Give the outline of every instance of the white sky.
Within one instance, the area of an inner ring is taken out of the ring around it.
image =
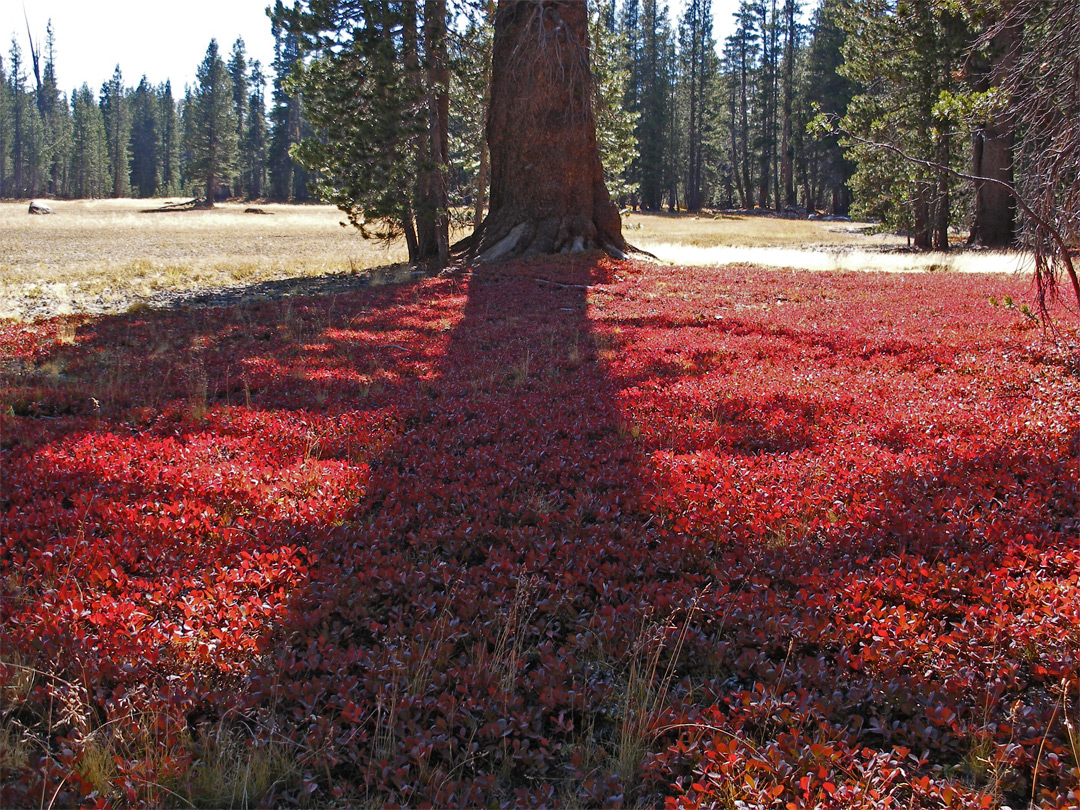
[[[6,64],[12,36],[16,36],[28,67],[29,59],[24,9],[37,45],[44,47],[46,24],[51,18],[56,41],[56,64],[59,87],[66,93],[86,81],[96,93],[119,63],[126,85],[135,86],[144,73],[154,85],[171,79],[175,96],[181,96],[185,84],[191,84],[211,38],[216,38],[226,59],[237,36],[244,38],[249,59],[260,59],[268,76],[273,56],[273,40],[265,10],[271,0],[53,0],[0,0],[0,49]],[[734,29],[733,16],[740,0],[714,0],[714,36],[719,46]],[[669,0],[673,22],[681,15],[686,0]],[[804,5],[817,5],[809,0]]]
[[[126,85],[135,87],[144,73],[154,85],[171,79],[175,98],[183,94],[184,84],[193,84],[197,68],[212,38],[217,38],[222,55],[226,60],[238,35],[244,39],[249,60],[259,58],[267,75],[273,58],[273,39],[265,12],[269,0],[46,0],[0,0],[0,36],[4,37],[0,50],[7,64],[12,34],[16,36],[29,73],[30,63],[24,9],[37,45],[44,49],[46,24],[51,18],[55,37],[57,79],[61,90],[68,93],[85,81],[97,93],[119,63]]]

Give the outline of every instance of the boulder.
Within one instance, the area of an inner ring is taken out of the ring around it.
[[[32,201],[29,207],[29,214],[36,215],[48,215],[55,214],[55,211],[49,206],[44,203],[36,201]]]

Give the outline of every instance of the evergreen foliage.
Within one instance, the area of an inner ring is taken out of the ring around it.
[[[307,58],[293,60],[291,89],[303,97],[303,112],[319,135],[302,138],[290,153],[314,174],[312,185],[320,198],[336,203],[359,230],[387,237],[404,233],[412,261],[448,258],[448,105],[449,76],[445,1],[429,0],[422,7],[415,0],[360,5],[340,0],[300,3],[287,11],[279,1],[272,18],[277,31],[286,32],[285,45],[294,35]]]
[[[242,136],[241,164],[244,190],[248,199],[257,199],[263,196],[267,181],[267,155],[269,146],[265,97],[265,79],[260,61],[256,60],[251,63],[247,86],[248,93],[246,104],[246,128]]]
[[[130,183],[135,193],[140,197],[151,197],[157,195],[160,182],[161,158],[161,136],[159,119],[160,111],[160,104],[156,94],[144,75],[137,87],[131,100],[132,120],[129,151],[131,155],[130,168]]]
[[[824,0],[813,16],[812,33],[805,57],[805,67],[799,92],[804,100],[803,109],[812,114],[823,114],[836,120],[845,114],[855,91],[854,84],[841,72],[846,35],[840,24],[840,17],[846,0]],[[838,135],[829,131],[815,131],[807,135],[803,157],[805,167],[803,182],[806,207],[812,209],[827,206],[837,213],[847,214],[850,203],[850,193],[847,183],[855,169],[840,144]]]
[[[891,143],[912,157],[943,166],[966,166],[968,158],[955,138],[958,123],[948,106],[939,103],[943,95],[955,90],[964,52],[970,36],[962,17],[952,7],[929,0],[907,0],[897,5],[890,0],[867,0],[844,7],[838,19],[846,34],[842,74],[862,88],[849,103],[843,127],[865,141]],[[948,250],[948,229],[952,219],[951,202],[957,181],[946,171],[917,164],[865,143],[849,140],[849,153],[858,167],[851,181],[855,193],[857,213],[878,218],[890,227],[910,230],[918,248]]]
[[[957,180],[950,171],[980,169],[1008,184],[1014,180],[1047,220],[1077,230],[1069,106],[1077,12],[1071,0],[819,0],[805,28],[800,13],[812,0],[739,0],[734,32],[716,53],[709,0],[680,1],[675,22],[664,0],[592,0],[590,30],[597,130],[608,188],[620,204],[649,210],[735,207],[869,216],[912,235],[916,247],[945,249],[952,229],[971,223],[972,242],[1006,244],[1018,236],[1044,246],[1049,236],[1038,228],[1018,230],[1012,196],[999,186]],[[390,0],[380,3],[345,0],[277,0],[268,13],[276,54],[267,76],[238,39],[225,65],[213,44],[192,93],[178,105],[170,85],[125,87],[119,65],[96,99],[85,85],[68,96],[59,90],[52,23],[46,29],[44,49],[31,38],[25,51],[16,37],[0,65],[0,196],[8,198],[202,194],[208,183],[224,182],[234,196],[303,202],[313,195],[340,204],[363,230],[390,235],[404,232],[418,254],[434,245],[452,210],[479,223],[487,193],[486,121],[493,0],[463,0],[447,12],[445,0]],[[819,114],[842,125],[847,140],[834,128],[808,125]]]
[[[417,77],[418,63],[406,69],[405,38],[393,36],[409,23],[415,42],[416,20],[407,20],[408,4],[387,4],[372,9],[352,26],[352,36],[343,42],[336,41],[337,30],[314,9],[293,24],[305,27],[314,57],[307,66],[297,61],[296,86],[302,88],[309,122],[320,131],[319,138],[306,138],[292,151],[302,165],[317,173],[314,181],[319,197],[337,204],[363,233],[391,237],[404,233],[418,203],[412,190],[419,167],[416,145],[426,131],[422,89]]]
[[[167,82],[159,89],[158,96],[160,131],[160,146],[158,152],[160,163],[160,191],[166,196],[172,196],[181,193],[180,143],[181,136],[176,104],[172,94],[171,82]]]
[[[711,3],[707,0],[688,0],[680,26],[679,73],[679,101],[681,129],[685,146],[680,152],[684,163],[684,198],[687,210],[699,211],[703,204],[705,151],[709,143],[704,118],[707,89],[714,79],[715,61],[715,45],[712,34]]]
[[[310,178],[308,171],[292,158],[292,148],[311,133],[303,114],[300,93],[292,79],[294,74],[302,65],[299,35],[284,23],[292,11],[292,7],[286,7],[281,0],[277,0],[271,14],[272,32],[275,38],[274,81],[270,118],[271,122],[268,165],[271,198],[278,201],[306,201],[309,197],[308,185]]]
[[[14,136],[13,129],[13,95],[4,66],[4,58],[0,54],[0,197],[10,196],[12,153]]]
[[[185,134],[170,81],[156,88],[144,77],[134,89],[125,86],[119,65],[96,98],[85,84],[68,96],[60,91],[55,66],[55,39],[51,22],[47,25],[45,48],[40,52],[31,40],[30,76],[18,38],[13,38],[9,57],[0,59],[0,198],[22,197],[91,198],[106,196],[178,196],[206,183],[190,160],[197,150],[184,148]],[[230,101],[237,124],[235,138],[239,148],[233,177],[228,178],[236,193],[258,198],[266,193],[268,134],[264,88],[266,78],[259,63],[246,61],[242,41],[236,42],[229,68],[241,78],[239,92],[230,91]],[[188,111],[192,122],[196,106]]]
[[[232,82],[225,64],[220,56],[216,40],[212,40],[197,73],[196,86],[184,109],[185,129],[185,142],[189,155],[187,168],[191,176],[201,179],[207,205],[212,207],[221,182],[227,182],[235,168],[237,157],[238,136],[235,116]]]
[[[109,159],[109,171],[112,185],[111,196],[116,198],[130,196],[129,155],[130,126],[131,122],[129,106],[124,87],[122,74],[118,64],[111,78],[102,85],[100,96],[101,110],[105,124],[106,142]]]
[[[105,197],[110,191],[109,167],[104,118],[91,90],[86,83],[73,94],[73,130],[72,179],[71,196],[90,199]]]
[[[448,192],[452,211],[460,211],[460,223],[480,224],[485,210],[489,159],[486,135],[486,116],[489,97],[493,3],[484,1],[477,6],[466,8],[467,16],[459,32],[450,32],[450,60],[451,64],[450,95],[455,101],[450,111],[449,128]]]
[[[242,151],[247,130],[248,98],[248,66],[245,43],[241,37],[234,42],[227,68],[232,90],[233,117],[235,124],[238,153],[233,175],[229,178],[229,184],[234,196],[247,196],[247,191],[244,185],[244,158]]]
[[[597,3],[590,20],[590,31],[595,97],[594,102],[598,143],[603,164],[606,184],[612,199],[628,202],[638,194],[638,183],[632,172],[635,156],[637,115],[622,104],[630,85],[630,73],[624,60],[615,25],[616,14],[614,0],[606,0]]]

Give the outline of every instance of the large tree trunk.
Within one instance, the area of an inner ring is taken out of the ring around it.
[[[1014,197],[1009,189],[1000,185],[976,180],[975,185],[975,207],[973,223],[968,242],[970,246],[976,244],[988,247],[1008,247],[1014,245],[1016,238],[1016,206]],[[1014,137],[1011,127],[1004,127],[997,124],[987,124],[975,133],[973,149],[973,176],[998,180],[1011,185],[1013,181],[1013,159]]]
[[[415,252],[410,243],[410,263],[434,262],[445,267],[449,259],[448,199],[445,171],[448,160],[449,70],[446,48],[446,0],[425,0],[423,24],[424,51],[426,71],[422,67],[417,38],[416,22],[418,7],[416,0],[409,0],[404,18],[403,37],[406,66],[410,72],[414,89],[418,89],[422,81],[426,91],[425,105],[428,115],[427,133],[420,141],[417,156],[420,167],[416,180],[416,208],[414,212],[416,243]]]
[[[967,244],[991,247],[1011,247],[1016,241],[1016,201],[1008,187],[976,180],[974,218]],[[1013,181],[1014,130],[1012,122],[998,115],[996,120],[987,121],[974,132],[972,158],[972,174],[1012,185]],[[1016,66],[1016,50],[1021,34],[1017,25],[1005,25],[991,43],[991,64],[974,64],[974,88],[982,93],[1005,82]]]
[[[487,262],[546,253],[575,252],[598,247],[621,259],[629,248],[622,236],[620,216],[606,189],[596,140],[586,3],[581,0],[500,0],[495,17],[490,105],[487,124],[487,138],[490,155],[490,210],[480,229],[457,246],[467,258]]]
[[[450,72],[447,50],[447,0],[425,0],[424,11],[425,16],[424,29],[427,58],[427,76],[429,116],[430,162],[426,168],[420,204],[424,215],[418,223],[418,238],[421,257],[434,256],[441,267],[449,262],[449,216],[446,171],[449,161],[449,94]]]
[[[781,172],[784,195],[785,206],[795,206],[797,202],[794,173],[793,118],[794,92],[794,69],[797,31],[796,22],[796,10],[794,0],[787,0],[784,7],[785,25],[785,51],[784,56],[782,136],[781,145]]]
[[[474,206],[474,214],[473,225],[474,231],[479,230],[482,225],[486,208],[487,198],[488,149],[485,136],[480,145],[480,157],[476,180],[476,194]]]

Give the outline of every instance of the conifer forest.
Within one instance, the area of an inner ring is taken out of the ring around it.
[[[1016,202],[996,181],[1016,185],[1051,220],[1061,219],[1063,194],[1075,204],[1076,149],[1058,148],[1076,139],[1075,4],[1067,0],[821,0],[743,0],[737,9],[734,33],[717,43],[709,0],[688,0],[677,15],[658,0],[598,0],[592,4],[589,28],[597,131],[608,190],[621,207],[647,211],[764,210],[870,218],[909,233],[918,248],[948,250],[948,229],[963,229],[973,244],[1008,247],[1033,220],[1017,216]],[[393,231],[430,208],[462,212],[484,202],[488,180],[485,123],[494,3],[487,0],[385,3],[358,12],[347,2],[279,3],[267,10],[276,45],[272,66],[247,59],[242,38],[227,53],[211,42],[193,87],[153,86],[117,71],[98,89],[84,84],[68,92],[54,68],[51,24],[42,45],[13,38],[7,57],[0,60],[0,198],[92,198],[205,195],[207,179],[215,181],[214,198],[336,202],[355,214],[354,221],[391,223]],[[427,126],[426,98],[440,87],[445,96],[445,155],[427,154],[417,134]],[[416,178],[427,170],[439,173],[442,193],[426,200]],[[366,35],[342,44],[350,14],[364,22]],[[222,133],[213,155],[213,178],[206,173],[210,132]],[[1075,212],[1060,223],[1066,234],[1077,234]],[[395,32],[379,48],[370,37]],[[405,16],[415,13],[411,41]]]
[[[649,810],[1076,810],[1080,805],[1080,8],[1079,0],[740,0],[722,22],[708,0],[278,0],[256,16],[275,44],[269,65],[251,57],[244,41],[209,41],[190,84],[155,84],[123,64],[98,88],[58,72],[66,21],[18,29],[0,63],[0,808],[635,808]],[[147,4],[164,21],[184,4]]]

